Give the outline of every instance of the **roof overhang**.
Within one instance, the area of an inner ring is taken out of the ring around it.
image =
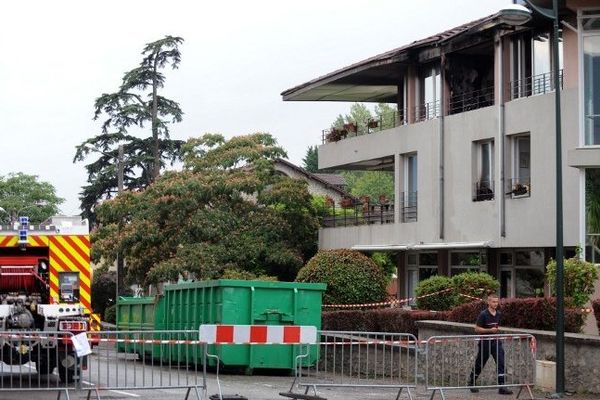
[[[370,252],[379,251],[396,251],[419,250],[433,250],[456,249],[476,249],[493,247],[493,241],[480,241],[478,242],[452,242],[428,243],[398,244],[376,245],[355,245],[350,248],[354,250]]]

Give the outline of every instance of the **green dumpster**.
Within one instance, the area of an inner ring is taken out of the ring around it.
[[[261,281],[227,280],[214,280],[166,285],[162,299],[164,315],[159,315],[159,308],[154,322],[162,322],[165,330],[198,330],[201,324],[264,325],[304,325],[321,327],[321,316],[322,294],[327,287],[323,284]],[[209,347],[209,353],[218,355],[224,366],[243,367],[249,370],[256,368],[283,369],[293,369],[298,350],[296,346],[288,345],[223,345]],[[198,352],[182,346],[171,354],[172,362],[188,362],[196,357]],[[313,363],[317,356],[316,345],[306,363]]]
[[[159,324],[155,319],[157,315],[163,315],[164,313],[161,308],[164,307],[164,302],[161,302],[159,298],[153,297],[120,297],[117,306],[116,315],[117,329],[121,331],[148,331],[147,334],[138,335],[132,334],[127,337],[120,336],[121,339],[155,339],[154,335],[150,332],[161,329]],[[119,351],[124,351],[130,353],[137,353],[145,357],[153,354],[160,354],[157,347],[135,343],[125,343],[119,342],[117,347]]]

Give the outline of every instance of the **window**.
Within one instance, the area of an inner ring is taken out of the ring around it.
[[[584,142],[585,146],[600,145],[600,35],[587,35],[583,37],[584,94],[584,134],[585,138]]]
[[[475,175],[474,191],[473,200],[476,201],[490,200],[494,199],[494,144],[493,140],[484,140],[486,141],[476,142],[474,147],[475,149],[474,165]]]
[[[439,115],[439,111],[442,87],[440,70],[438,66],[427,66],[421,73],[419,82],[420,84],[419,90],[420,98],[416,118],[417,121],[432,119]]]
[[[511,43],[511,95],[513,99],[516,98],[545,93],[552,91],[554,87],[552,72],[556,64],[553,59],[551,48],[552,38],[549,32],[537,32],[535,33],[527,32],[514,37]],[[562,31],[559,29],[559,52],[558,69],[562,71],[563,63],[563,54]]]
[[[59,296],[61,302],[66,302],[70,303],[79,301],[79,273],[75,272],[59,272]]]
[[[450,269],[451,276],[454,276],[464,272],[472,271],[477,272],[483,271],[483,272],[487,271],[487,256],[485,251],[453,251],[450,253],[451,271]]]
[[[401,206],[402,216],[402,222],[413,222],[417,220],[417,205],[418,179],[417,170],[418,166],[416,153],[404,155],[404,190],[401,197],[402,207]]]
[[[512,177],[508,191],[513,197],[529,196],[531,191],[530,172],[530,135],[519,135],[512,138],[513,146],[513,152],[512,156],[513,160],[512,169]]]
[[[523,249],[503,251],[500,255],[500,261],[501,271],[500,275],[501,293],[501,297],[536,297],[544,295],[544,274],[545,270],[543,250],[537,249],[533,249],[525,250]]]
[[[586,221],[586,246],[585,257],[587,261],[592,262],[596,264],[600,264],[600,176],[600,168],[590,168],[585,170],[585,199],[586,211],[585,215]]]
[[[437,252],[426,252],[422,253],[414,252],[408,252],[406,258],[407,256],[407,291],[408,297],[415,298],[415,291],[419,281],[429,278],[432,276],[437,275],[438,265]],[[409,305],[413,305],[417,302],[413,301]]]

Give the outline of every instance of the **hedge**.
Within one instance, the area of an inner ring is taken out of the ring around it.
[[[420,320],[445,320],[447,312],[439,312],[415,310],[393,309],[366,310],[348,310],[323,312],[322,317],[322,330],[339,331],[383,332],[404,333],[411,333],[416,336],[418,333],[416,322]]]
[[[358,331],[371,331],[405,333],[417,334],[416,320],[443,320],[455,322],[474,324],[480,312],[486,308],[487,304],[481,301],[474,301],[457,307],[450,311],[438,312],[416,310],[392,309],[367,310],[363,311],[332,311],[323,313],[323,330]],[[501,299],[500,308],[503,316],[501,326],[515,328],[554,331],[556,322],[556,298],[513,298],[515,299]],[[566,309],[565,316],[565,331],[579,333],[584,323],[584,315],[574,309]],[[594,302],[594,309],[600,320],[600,298]]]

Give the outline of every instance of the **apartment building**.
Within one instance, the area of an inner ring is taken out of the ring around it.
[[[552,34],[552,21],[535,13],[528,23],[518,26],[509,24],[504,13],[500,12],[350,65],[283,92],[284,101],[330,101],[388,103],[397,106],[397,112],[368,121],[355,121],[342,127],[324,127],[323,143],[319,148],[319,168],[334,170],[382,170],[394,174],[395,196],[388,210],[394,217],[377,219],[361,218],[359,213],[342,224],[326,224],[319,232],[320,249],[351,248],[367,252],[378,251],[392,252],[397,258],[400,296],[412,296],[417,282],[434,274],[452,275],[468,270],[486,271],[501,280],[501,296],[533,296],[549,292],[544,282],[545,265],[556,252],[556,192],[555,93],[558,88],[561,97],[564,223],[564,243],[567,257],[574,255],[577,247],[584,248],[587,259],[600,262],[598,221],[590,207],[591,189],[600,187],[600,1],[566,0],[560,10],[561,24],[558,38]],[[554,69],[560,70],[560,87],[556,88],[552,79]],[[559,57],[555,60],[550,49],[553,41],[558,41]]]

